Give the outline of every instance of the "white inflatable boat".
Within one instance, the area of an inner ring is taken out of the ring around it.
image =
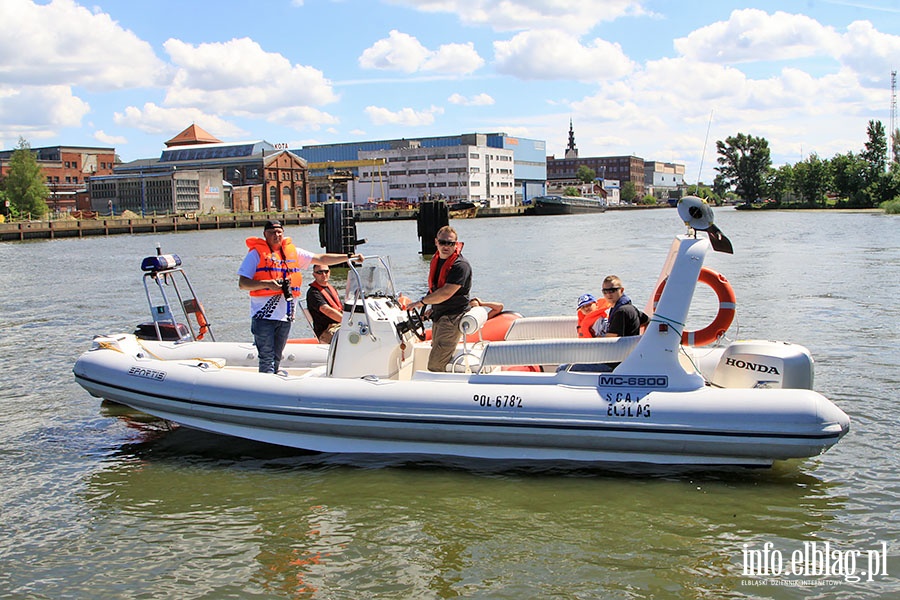
[[[286,353],[287,375],[258,374],[253,345],[193,341],[203,324],[182,326],[172,321],[168,302],[151,308],[162,316],[149,326],[159,339],[168,327],[176,341],[148,340],[135,333],[98,337],[74,365],[75,379],[90,393],[188,427],[309,450],[342,453],[410,453],[502,459],[592,461],[667,464],[769,466],[776,460],[816,456],[836,444],[849,429],[849,416],[812,388],[814,362],[805,348],[784,342],[744,341],[699,349],[685,344],[683,327],[707,252],[727,241],[714,226],[710,209],[698,198],[685,198],[677,209],[690,230],[676,237],[661,273],[657,306],[643,335],[625,338],[574,339],[574,320],[563,317],[524,318],[514,321],[503,341],[464,342],[447,373],[425,372],[429,347],[420,316],[400,308],[386,260],[367,256],[363,266],[350,266],[342,326],[330,345],[294,344]],[[486,313],[475,308],[463,321],[464,332],[472,335],[485,324]],[[181,267],[162,263],[151,267],[144,280],[174,277]],[[203,312],[191,291],[179,304]]]

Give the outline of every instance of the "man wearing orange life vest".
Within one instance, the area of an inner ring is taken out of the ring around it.
[[[251,304],[251,330],[258,353],[259,371],[265,373],[278,373],[283,351],[289,337],[292,322],[294,318],[294,299],[301,289],[302,279],[301,270],[311,264],[328,266],[352,260],[361,262],[362,256],[358,254],[350,257],[344,254],[317,254],[295,247],[290,238],[285,238],[283,228],[279,221],[271,220],[264,225],[264,238],[247,238],[246,243],[249,250],[238,271],[240,289],[249,291]]]
[[[326,266],[316,266],[313,270],[314,280],[308,288],[306,297],[307,307],[312,319],[314,333],[320,343],[328,344],[339,327],[342,317],[342,303],[338,292],[330,283],[330,269]]]
[[[472,281],[472,272],[470,264],[461,254],[463,244],[459,242],[457,232],[451,226],[445,226],[438,230],[435,239],[437,250],[431,261],[428,282],[428,293],[418,301],[411,304],[410,309],[417,310],[427,305],[431,305],[432,333],[432,346],[428,363],[428,371],[444,372],[460,340],[459,322],[469,306],[469,294]]]

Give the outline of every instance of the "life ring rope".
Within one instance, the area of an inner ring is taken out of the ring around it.
[[[702,346],[711,344],[723,337],[735,318],[736,308],[736,297],[733,289],[725,276],[707,267],[702,267],[697,281],[711,287],[717,297],[719,304],[718,312],[712,322],[705,327],[696,331],[689,331],[684,329],[685,325],[660,316],[660,320],[668,321],[672,325],[677,325],[676,330],[682,330],[681,343],[685,345]],[[665,278],[658,287],[654,295],[653,305],[655,310],[666,283]],[[654,313],[654,319],[658,316]]]

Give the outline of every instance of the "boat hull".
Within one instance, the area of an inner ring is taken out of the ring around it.
[[[585,198],[575,198],[557,197],[542,197],[534,199],[534,212],[538,215],[584,214],[589,213],[601,213],[607,211],[607,206],[599,201]]]
[[[202,359],[166,361],[149,360],[107,349],[85,352],[74,367],[76,379],[90,393],[176,423],[201,430],[314,451],[349,453],[431,454],[494,459],[554,460],[668,464],[769,466],[775,460],[813,456],[824,452],[847,432],[850,419],[824,397],[810,390],[723,390],[707,387],[689,391],[650,391],[603,384],[600,375],[588,373],[417,374],[411,381],[400,382],[375,378],[335,379],[325,377],[323,366],[296,377],[283,377],[230,369]]]

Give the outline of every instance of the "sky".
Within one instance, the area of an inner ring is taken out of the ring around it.
[[[21,136],[34,147],[58,145],[114,147],[123,161],[158,157],[166,141],[193,123],[224,141],[264,140],[294,148],[315,144],[497,132],[546,141],[547,155],[564,156],[571,120],[580,157],[634,155],[645,159],[685,164],[687,182],[713,182],[717,141],[741,133],[767,138],[774,166],[793,164],[815,153],[821,158],[863,150],[869,120],[879,120],[890,129],[892,98],[891,72],[900,69],[900,0],[769,1],[693,0],[217,0],[51,0],[0,0],[0,149],[13,149]]]

